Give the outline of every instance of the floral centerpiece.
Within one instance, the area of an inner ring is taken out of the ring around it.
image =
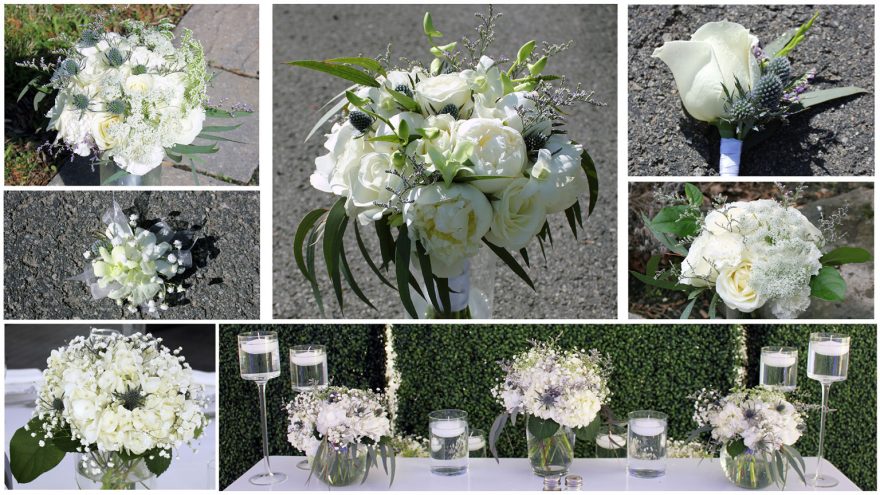
[[[866,92],[861,88],[853,86],[818,90],[808,90],[816,74],[815,68],[799,73],[792,66],[788,55],[805,39],[819,12],[798,28],[790,30],[762,48],[757,37],[740,24],[725,21],[705,23],[687,40],[670,41],[655,50],[653,56],[663,61],[672,71],[683,107],[691,117],[717,127],[721,136],[719,172],[721,176],[738,176],[743,142],[751,132],[765,130],[767,126],[825,102]]]
[[[759,489],[774,483],[780,488],[785,488],[788,466],[792,467],[801,480],[805,481],[804,472],[805,464],[800,454],[793,446],[801,436],[805,428],[804,417],[796,406],[786,400],[783,393],[760,388],[735,391],[726,396],[721,396],[718,392],[704,389],[694,396],[695,402],[694,419],[699,428],[692,433],[693,438],[704,433],[710,433],[710,439],[705,443],[712,452],[720,452],[722,469],[731,482],[742,488]]]
[[[508,422],[515,424],[517,415],[525,415],[525,421],[529,458],[533,471],[540,476],[558,475],[566,473],[574,457],[575,438],[593,442],[601,424],[600,412],[610,396],[607,383],[611,364],[597,350],[563,350],[553,343],[535,343],[532,348],[515,356],[511,360],[500,363],[505,375],[501,383],[493,389],[493,394],[505,409],[495,420],[489,434],[489,446],[494,457],[498,459],[497,442],[503,429]]]
[[[16,431],[10,443],[9,458],[12,474],[19,483],[28,483],[55,467],[68,452],[77,455],[76,478],[80,488],[121,489],[149,488],[155,478],[168,470],[175,449],[199,437],[207,424],[202,388],[193,381],[192,370],[179,349],[173,351],[162,345],[162,339],[139,333],[128,336],[104,333],[76,337],[66,346],[52,351],[43,374],[44,383],[39,392],[33,419]]]
[[[813,224],[795,207],[803,188],[784,193],[781,201],[766,199],[727,203],[723,197],[714,197],[710,211],[704,215],[702,208],[704,197],[700,189],[692,184],[686,184],[684,197],[675,195],[664,199],[669,203],[652,219],[644,218],[646,226],[671,253],[671,257],[683,257],[682,262],[673,261],[669,269],[659,270],[661,256],[655,255],[649,260],[646,273],[630,272],[640,281],[655,287],[688,293],[688,301],[681,318],[688,318],[698,300],[705,295],[711,297],[708,316],[715,317],[719,298],[735,317],[739,312],[749,314],[765,309],[776,318],[795,318],[809,307],[812,298],[834,301],[844,300],[846,293],[846,283],[838,270],[842,264],[867,262],[872,259],[869,251],[854,247],[840,247],[823,253],[827,242],[839,240],[835,230],[847,212],[843,209],[826,218],[823,213],[819,228]]]
[[[207,106],[207,88],[212,77],[208,69],[202,46],[185,28],[177,46],[174,45],[174,25],[166,21],[150,26],[135,20],[125,21],[123,33],[109,32],[100,16],[82,31],[78,39],[59,38],[64,46],[56,63],[32,62],[26,65],[51,74],[47,82],[36,77],[22,92],[20,98],[32,87],[36,89],[35,104],[55,92],[55,102],[49,113],[48,129],[57,131],[56,145],[79,156],[92,156],[92,163],[117,172],[101,181],[110,184],[129,175],[143,176],[160,166],[165,157],[177,163],[189,162],[193,167],[198,155],[217,152],[217,145],[192,145],[197,138],[211,141],[228,140],[214,134],[235,129],[239,126],[204,126],[206,117],[227,118],[250,114],[243,108],[224,110]]]
[[[323,313],[314,264],[315,250],[321,247],[336,297],[342,307],[342,278],[362,301],[373,307],[351,275],[342,240],[349,223],[353,225],[362,256],[379,279],[398,292],[408,315],[447,318],[490,317],[491,310],[477,309],[482,296],[471,291],[473,265],[479,254],[487,249],[500,259],[532,288],[533,282],[513,254],[519,252],[526,265],[530,262],[527,247],[536,236],[541,244],[552,241],[547,215],[564,212],[575,236],[583,218],[578,196],[590,190],[589,213],[596,205],[598,185],[595,165],[583,146],[569,139],[563,127],[566,108],[579,102],[594,103],[592,93],[553,82],[561,78],[543,73],[550,59],[568,45],[538,45],[532,40],[522,46],[513,61],[503,64],[484,55],[494,36],[495,15],[489,12],[478,30],[480,39],[441,44],[442,35],[434,26],[430,14],[425,15],[423,26],[434,60],[425,67],[417,63],[390,69],[387,55],[378,59],[354,57],[289,62],[295,66],[317,70],[353,82],[312,130],[313,134],[325,121],[339,115],[324,143],[327,153],[317,159],[311,186],[338,197],[332,207],[312,210],[300,222],[293,242],[297,265],[311,285]],[[368,225],[376,229],[383,259],[377,266],[366,249],[361,232]],[[393,261],[395,286],[384,273]],[[430,307],[418,312],[414,299]]]
[[[133,314],[142,311],[152,317],[169,308],[173,299],[185,291],[182,283],[173,281],[192,266],[192,247],[196,241],[189,232],[175,231],[164,221],[156,222],[148,228],[138,227],[139,216],[135,213],[127,217],[116,201],[103,215],[101,220],[107,225],[102,237],[95,241],[83,255],[89,263],[84,272],[72,279],[86,282],[94,299],[110,298]]]
[[[395,465],[395,453],[384,395],[370,391],[337,387],[326,388],[302,393],[285,406],[289,421],[288,440],[293,447],[304,452],[311,460],[311,472],[309,478],[316,475],[329,486],[346,486],[358,481],[362,483],[367,479],[371,465],[376,465],[379,457],[393,484]]]

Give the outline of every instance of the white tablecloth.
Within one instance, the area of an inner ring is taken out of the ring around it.
[[[681,491],[704,490],[738,490],[723,476],[718,459],[669,459],[666,476],[653,479],[638,479],[626,475],[626,459],[575,459],[569,473],[583,476],[585,491],[611,490],[674,490]],[[399,458],[392,490],[431,491],[495,490],[499,491],[542,490],[542,479],[532,474],[527,459],[501,459],[499,464],[492,458],[470,459],[469,472],[462,476],[447,477],[430,474],[429,459]],[[327,490],[327,486],[313,478],[307,486],[308,471],[295,467],[304,457],[271,456],[273,470],[285,473],[288,477],[286,481],[277,485],[266,487],[251,485],[248,480],[253,475],[264,470],[262,460],[227,488],[227,490],[271,490],[276,491]],[[373,468],[366,483],[349,486],[344,490],[388,490],[389,480],[380,465],[379,469]],[[840,483],[834,490],[843,491],[860,490],[836,468],[823,461],[823,471],[839,479]],[[787,490],[793,491],[806,489],[794,473],[790,470]],[[816,458],[805,458],[808,472],[815,468]]]
[[[193,450],[184,444],[175,454],[179,455],[179,459],[173,459],[168,470],[156,479],[155,488],[160,489],[212,489],[216,487],[215,480],[216,466],[215,457],[217,433],[216,419],[212,419],[199,440],[193,442]],[[77,489],[74,478],[76,455],[69,453],[55,468],[27,484],[15,484],[14,489]],[[7,448],[14,432],[28,422],[32,418],[33,402],[25,403],[21,401],[22,393],[14,396],[8,396],[5,406],[5,444]],[[16,402],[9,402],[12,398]]]

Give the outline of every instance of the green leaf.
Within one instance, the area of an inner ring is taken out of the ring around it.
[[[440,277],[436,277],[436,285],[439,296],[439,300],[443,308],[451,308],[451,300],[448,279]]]
[[[416,252],[419,264],[421,270],[429,300],[438,314],[444,313],[444,310],[439,303],[437,299],[437,292],[434,286],[434,278],[431,266],[430,258],[419,241],[416,241]]]
[[[41,92],[36,92],[33,101],[33,107],[35,112],[39,112],[39,105],[42,100],[47,96],[47,93]]]
[[[399,136],[395,134],[378,136],[367,138],[366,139],[367,142],[384,142],[396,144],[400,144],[401,140]]]
[[[106,179],[102,181],[101,185],[104,186],[112,184],[118,180],[127,176],[131,174],[127,171],[123,169],[116,172]]]
[[[70,453],[74,453],[78,451],[78,449],[82,448],[81,440],[73,438],[69,426],[66,426],[61,430],[53,432],[51,442],[55,447],[64,452]]]
[[[330,210],[325,223],[323,243],[323,251],[325,262],[337,300],[340,306],[340,310],[344,315],[343,295],[342,290],[341,277],[340,254],[343,234],[347,223],[347,218],[345,210],[345,204],[346,198],[341,197]]]
[[[167,457],[160,456],[159,453],[163,451],[163,449],[155,448],[145,452],[143,455],[144,460],[150,472],[154,474],[158,477],[166,471],[170,465],[171,461],[171,452],[165,450]]]
[[[807,32],[811,27],[820,14],[817,11],[810,19],[799,27],[791,36],[784,46],[773,54],[773,58],[781,57],[785,56],[789,53],[804,40]]]
[[[602,418],[598,413],[591,423],[584,427],[575,430],[577,440],[578,439],[590,443],[595,442],[596,436],[602,424]]]
[[[713,292],[713,296],[710,303],[708,310],[708,315],[710,319],[715,319],[717,314],[716,310],[719,299],[717,292]]]
[[[342,109],[348,102],[344,97],[347,92],[354,88],[354,86],[348,88],[333,99],[339,98],[339,100],[322,115],[314,125],[306,137],[303,142],[307,142],[314,134],[320,128],[330,119],[340,112]]]
[[[400,226],[395,251],[395,268],[398,291],[403,305],[408,314],[413,318],[418,318],[418,315],[413,304],[409,286],[411,279],[409,268],[409,263],[411,251],[411,242],[409,238],[406,224]]]
[[[209,154],[216,153],[219,149],[216,144],[206,145],[184,145],[178,144],[165,150],[179,155],[198,154]]]
[[[665,233],[674,234],[680,237],[685,237],[694,235],[699,232],[700,226],[696,219],[692,217],[681,217],[692,207],[685,205],[676,205],[662,208],[658,213],[651,221],[654,230],[661,233]]]
[[[386,76],[386,72],[383,66],[375,59],[364,57],[340,57],[338,58],[333,58],[324,60],[325,63],[334,64],[342,64],[355,65],[376,73]]]
[[[811,296],[828,301],[840,301],[845,298],[846,288],[846,283],[836,268],[826,266],[821,268],[818,274],[810,280]]]
[[[654,227],[652,222],[642,213],[642,219],[644,224],[659,241],[668,249],[673,252],[682,256],[687,256],[688,251],[685,247],[680,245],[668,234],[657,231]]]
[[[317,228],[313,228],[309,233],[309,235],[306,241],[306,264],[307,270],[315,276],[316,272],[315,267],[315,258],[317,245],[319,237],[319,231]],[[319,311],[322,317],[325,316],[322,294],[316,280],[311,285],[312,291],[318,305]]]
[[[792,38],[797,30],[797,28],[791,28],[775,39],[771,42],[765,45],[763,48],[764,53],[772,58],[776,58],[779,52]]]
[[[824,89],[806,92],[800,95],[799,100],[799,105],[805,109],[813,107],[827,102],[833,100],[863,93],[868,93],[865,89],[853,86]]]
[[[693,287],[666,280],[653,278],[653,276],[649,276],[635,271],[630,271],[630,274],[642,282],[649,285],[663,289],[687,292],[693,289]]]
[[[589,192],[589,198],[588,215],[591,215],[597,203],[599,188],[598,173],[595,164],[585,147],[581,155],[581,165],[587,176]]]
[[[205,109],[207,118],[236,118],[240,117],[249,116],[255,112],[247,111],[232,111],[209,107]]]
[[[210,134],[205,134],[204,131],[198,135],[197,134],[197,138],[202,139],[217,141],[232,142],[240,144],[248,144],[244,142]]]
[[[65,456],[65,452],[43,439],[43,421],[35,417],[27,423],[27,431],[24,427],[16,430],[9,444],[9,452],[10,470],[18,483],[29,483],[41,475],[57,466]],[[38,446],[41,439],[46,443],[43,447]],[[37,433],[36,437],[32,437],[31,433]]]
[[[383,217],[374,223],[380,247],[380,251],[382,259],[382,268],[387,269],[388,265],[395,257],[395,241],[390,228],[388,220],[388,217]]]
[[[364,72],[349,66],[312,60],[302,60],[296,61],[286,62],[290,65],[309,69],[329,74],[352,82],[359,85],[373,87],[381,87],[375,78]]]
[[[319,219],[327,213],[328,209],[320,208],[307,213],[300,222],[295,232],[293,246],[295,260],[298,267],[301,272],[314,288],[317,284],[316,274],[308,269],[304,257],[304,243],[309,232],[312,231]]]
[[[204,126],[200,132],[226,132],[235,130],[239,128],[242,124],[235,124],[237,125],[223,126]]]
[[[397,289],[385,276],[373,261],[365,245],[360,232],[359,222],[354,222],[355,235],[358,247],[361,253],[371,270],[376,274],[380,281],[394,290],[397,291]]]
[[[500,462],[497,449],[497,442],[503,429],[508,421],[509,415],[507,412],[503,412],[498,415],[491,426],[488,438],[489,448],[497,463]]]
[[[412,98],[402,93],[390,88],[386,88],[386,92],[398,103],[407,110],[413,112],[419,112],[419,106],[417,102]]]
[[[30,87],[35,86],[35,84],[42,76],[38,75],[30,80],[24,87],[17,97],[16,102],[19,102],[24,96],[30,88]]]
[[[374,310],[378,310],[377,309],[366,296],[356,281],[348,263],[345,252],[344,245],[340,242],[339,248],[342,274],[349,286],[358,298]]]
[[[689,319],[690,315],[691,314],[696,302],[699,299],[696,297],[692,297],[690,301],[685,307],[679,319]]]
[[[426,12],[423,21],[423,30],[426,36],[430,38],[438,38],[443,36],[443,34],[435,29],[433,23],[432,18],[430,12]]]
[[[577,222],[574,211],[573,207],[570,207],[566,209],[565,208],[564,212],[569,225],[575,239],[578,240],[577,227]]]
[[[536,46],[536,40],[532,40],[522,45],[517,54],[516,65],[520,65],[526,62],[528,58],[531,54]]]
[[[839,266],[845,264],[869,262],[873,256],[865,249],[853,247],[839,247],[824,255],[820,258],[820,262],[826,266]]]
[[[738,439],[734,441],[728,442],[725,446],[727,452],[731,457],[735,457],[745,452],[747,449],[742,439]]]
[[[690,204],[694,207],[698,208],[702,206],[703,200],[703,195],[700,189],[694,185],[686,182],[685,187],[685,193],[687,197]]]
[[[535,291],[535,286],[527,273],[515,259],[511,253],[504,248],[494,245],[483,237],[483,242],[517,275],[531,288]]]
[[[534,416],[529,416],[527,419],[527,428],[530,434],[538,440],[542,440],[551,437],[560,429],[560,425],[556,422],[550,419],[545,419]]]

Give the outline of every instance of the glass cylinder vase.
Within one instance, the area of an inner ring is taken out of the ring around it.
[[[132,460],[125,460],[116,452],[93,452],[81,454],[75,465],[75,480],[78,488],[84,490],[150,490],[155,488],[155,476],[148,468],[143,458],[139,458]]]
[[[329,486],[340,487],[359,483],[363,480],[368,469],[368,451],[366,445],[352,444],[337,446],[328,443],[325,449],[318,455],[311,459],[313,471],[318,478]]]
[[[527,418],[526,423],[526,430],[528,453],[529,460],[533,471],[536,475],[543,477],[550,476],[561,476],[567,473],[574,458],[575,434],[570,428],[560,426],[554,434],[545,438],[538,438],[530,432]]]
[[[437,310],[432,303],[432,299],[424,281],[424,275],[421,271],[418,260],[413,260],[411,267],[424,297],[420,296],[417,292],[412,291],[413,303],[420,319],[492,319],[494,307],[494,292],[497,256],[487,247],[481,247],[477,255],[466,260],[463,272],[459,275],[445,279],[450,289],[450,308],[444,308],[438,292],[435,287],[434,298],[438,301],[441,311]]]
[[[112,161],[99,165],[100,186],[157,186],[161,185],[162,171],[163,165],[156,166],[144,175],[136,175],[127,173]]]
[[[720,460],[721,467],[728,480],[736,486],[745,489],[761,489],[770,485],[773,481],[771,458],[765,454],[755,453],[748,450],[736,456],[732,456],[727,452],[727,448],[721,448]]]

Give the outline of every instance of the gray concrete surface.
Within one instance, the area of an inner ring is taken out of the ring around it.
[[[616,133],[616,11],[614,6],[567,6],[507,5],[496,8],[505,15],[499,20],[495,46],[489,52],[514,57],[521,44],[531,39],[561,42],[575,39],[575,47],[548,63],[548,73],[565,74],[571,83],[582,82],[585,88],[596,90],[596,99],[608,103],[607,107],[584,106],[568,120],[571,137],[587,145],[597,164],[601,183],[600,201],[593,216],[585,222],[586,232],[577,242],[572,238],[563,214],[550,219],[557,245],[548,251],[548,262],[544,264],[536,241],[529,246],[533,265],[529,271],[538,289],[534,293],[505,267],[499,266],[495,286],[495,318],[615,318],[617,298],[616,267]],[[395,62],[400,56],[431,62],[422,28],[425,6],[276,5],[273,12],[274,110],[274,223],[273,230],[274,264],[273,312],[277,318],[320,318],[310,288],[295,265],[291,247],[296,226],[306,211],[331,205],[334,198],[311,188],[308,179],[314,168],[314,159],[323,153],[323,137],[319,135],[306,143],[302,141],[318,118],[318,108],[348,85],[327,75],[282,65],[289,60],[384,54],[386,43],[393,42]],[[381,284],[360,257],[352,234],[345,244],[355,278],[380,311],[372,311],[346,289],[346,316],[353,318],[401,318],[405,314],[395,292]],[[469,5],[455,6],[431,5],[435,25],[450,41],[474,34],[475,12],[488,10],[485,6]],[[330,317],[341,317],[324,271],[319,277]],[[379,252],[371,228],[366,240],[373,253]]]
[[[719,137],[716,128],[689,118],[684,114],[671,72],[660,60],[651,58],[652,51],[667,41],[685,39],[706,22],[726,20],[743,24],[764,43],[768,43],[787,30],[798,26],[818,10],[820,15],[802,44],[795,49],[791,58],[795,72],[802,73],[813,67],[819,72],[814,87],[819,89],[855,85],[874,92],[874,6],[727,5],[721,6],[674,6],[641,5],[629,7],[629,174],[643,176],[695,176],[718,175]],[[740,175],[789,176],[831,175],[836,176],[874,175],[874,95],[867,94],[826,104],[791,118],[788,125],[759,142],[757,134],[746,140]]]
[[[5,244],[4,248],[5,314],[6,319],[130,319],[134,318],[108,298],[93,301],[85,283],[67,279],[82,272],[87,263],[82,254],[105,228],[99,217],[110,206],[114,192],[34,192],[8,191],[4,197]],[[193,250],[195,269],[184,274],[184,286],[188,287],[185,300],[160,315],[165,319],[259,319],[259,221],[259,194],[246,192],[145,192],[119,191],[114,197],[127,212],[139,211],[143,221],[150,221],[163,218],[173,227],[197,230],[200,238]]]

